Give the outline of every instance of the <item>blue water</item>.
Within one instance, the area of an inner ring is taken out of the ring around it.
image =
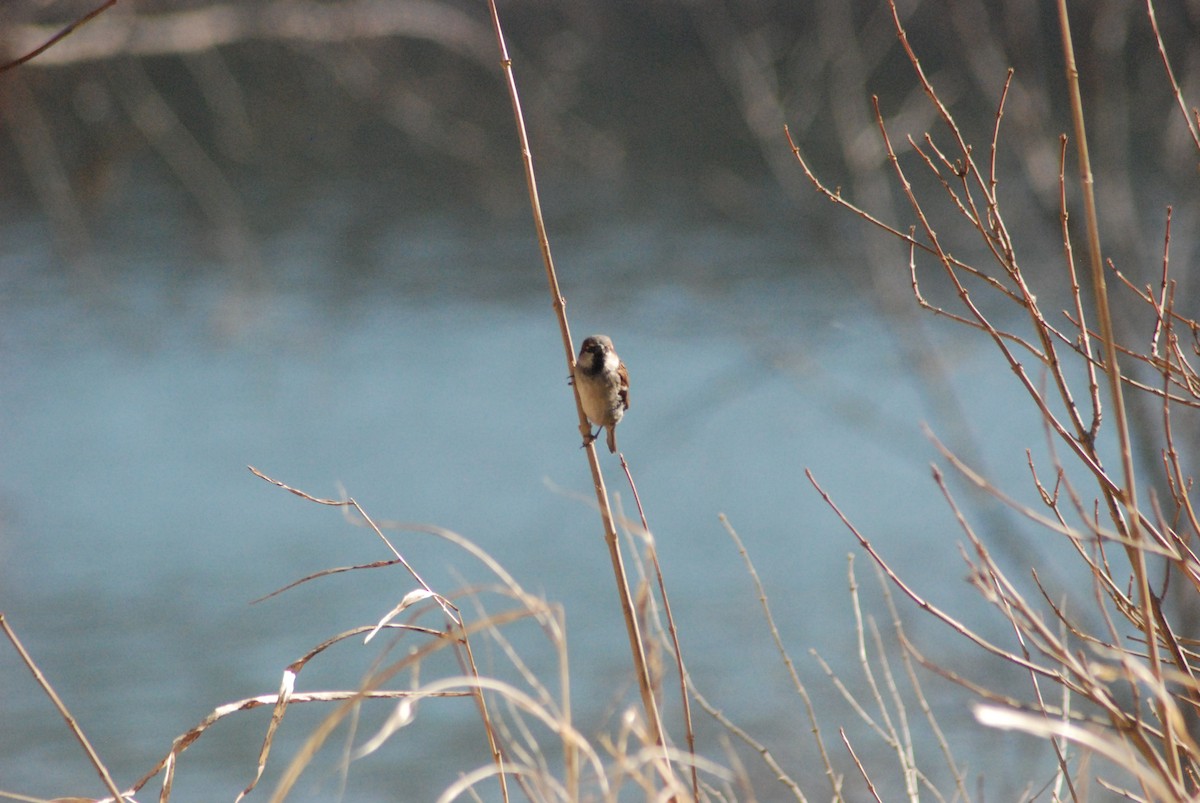
[[[561,345],[534,248],[519,233],[498,244],[447,225],[402,229],[384,240],[392,268],[386,277],[347,281],[334,247],[302,228],[263,245],[272,269],[266,282],[245,282],[225,271],[173,269],[186,256],[161,244],[111,245],[109,253],[144,262],[95,283],[54,269],[54,252],[35,245],[3,253],[0,491],[0,606],[122,784],[130,784],[168,751],[171,740],[220,704],[276,690],[283,667],[332,634],[380,619],[415,584],[397,568],[325,578],[255,606],[250,601],[311,572],[389,557],[373,534],[254,477],[246,465],[320,497],[352,496],[376,519],[434,524],[463,534],[497,557],[525,588],[564,605],[577,723],[586,734],[613,728],[608,718],[631,702],[627,646],[597,516],[576,496],[590,492]],[[632,375],[632,406],[618,433],[657,541],[690,670],[709,697],[768,742],[812,790],[825,789],[808,746],[808,727],[762,622],[751,583],[717,516],[727,514],[757,561],[785,638],[831,724],[859,727],[808,654],[814,647],[857,683],[845,556],[858,548],[803,477],[808,466],[895,564],[933,597],[966,608],[976,603],[954,544],[961,538],[927,470],[935,454],[919,427],[932,416],[927,393],[895,345],[900,332],[857,288],[862,283],[830,266],[799,263],[788,239],[681,224],[674,230],[614,224],[565,236],[557,253],[575,341],[598,330],[611,334]],[[348,800],[427,799],[486,758],[474,709],[462,701],[424,704],[419,721],[352,769]],[[35,794],[103,794],[95,775],[30,676],[3,644],[0,657],[0,789]],[[985,343],[936,326],[930,330],[953,386],[981,429],[1015,433],[992,453],[1015,482],[1023,469],[1022,449],[1041,435]],[[220,722],[183,756],[173,801],[231,799],[250,779],[268,716],[260,710]],[[477,563],[429,535],[390,531],[393,541],[439,592],[490,579]],[[350,688],[377,652],[354,641],[306,671],[297,688]],[[943,689],[944,707],[970,762],[1009,737],[965,731],[966,707]],[[289,714],[264,790],[322,714],[313,707]],[[333,752],[302,780],[295,799],[333,799],[340,735]],[[554,655],[527,625],[513,633],[532,665],[552,683]],[[600,453],[609,487],[628,511],[633,504],[615,457]],[[915,615],[910,628],[933,644],[956,643]],[[721,756],[715,729],[703,723],[705,753]],[[859,582],[874,582],[866,557],[858,555]]]

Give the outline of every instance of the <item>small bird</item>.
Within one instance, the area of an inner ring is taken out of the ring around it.
[[[616,453],[615,429],[629,406],[629,383],[627,369],[614,350],[611,339],[605,335],[594,335],[584,339],[574,370],[574,382],[578,390],[583,409],[590,422],[600,428],[607,429],[607,444],[611,453]],[[585,444],[592,443],[599,435],[599,428]]]

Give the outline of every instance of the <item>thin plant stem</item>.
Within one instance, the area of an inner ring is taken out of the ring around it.
[[[72,22],[42,44],[25,54],[0,66],[0,74],[30,61],[43,53],[76,30],[116,4],[117,0],[105,0],[102,4]]]
[[[687,676],[675,621],[669,601],[663,573],[641,500],[626,459],[622,453],[620,460],[636,504],[643,531],[646,535],[647,550],[654,569],[674,655],[680,683],[680,693],[686,740],[691,760],[689,764],[693,789],[694,800],[700,800],[699,780],[695,757],[695,737],[692,718],[690,700],[687,690]]]
[[[645,647],[621,552],[613,515],[594,443],[589,437],[591,428],[583,409],[577,386],[573,385],[580,430],[584,440],[606,542],[610,555],[644,709],[651,732],[659,745],[664,748],[664,756],[669,763],[669,757],[666,752],[667,742],[654,692],[652,679],[646,658]],[[561,293],[553,261],[537,188],[532,155],[513,71],[495,0],[488,1],[501,58],[501,64],[512,106],[523,162],[525,177],[539,246],[543,259],[546,275],[564,346],[569,376],[574,374],[574,351],[565,310],[565,300]]]
[[[843,728],[839,728],[839,734],[861,776],[865,782],[872,797],[878,803],[883,803],[866,769],[857,755],[852,746],[848,737]]]
[[[723,712],[715,706],[697,689],[689,676],[688,683],[691,694],[705,711],[727,730],[759,754],[765,764],[775,773],[776,779],[788,789],[799,803],[807,803],[807,798],[795,780],[788,774],[774,757],[767,746],[753,737],[750,733],[736,724]],[[842,800],[839,792],[835,799]]]
[[[0,627],[38,683],[54,705],[81,746],[109,792],[117,803],[122,803],[124,798],[104,764],[70,711],[62,701],[9,624],[6,616],[0,612]]]
[[[1154,7],[1153,0],[1146,0],[1147,15],[1150,23],[1164,68],[1168,80],[1190,136],[1197,149],[1200,150],[1200,127],[1194,124],[1192,119],[1189,115],[1187,105],[1170,63],[1158,24]]]
[[[757,571],[745,547],[736,530],[722,513],[719,518],[742,558],[753,583],[767,624],[773,639],[796,690],[804,704],[818,750],[820,754],[825,774],[830,783],[834,801],[843,801],[841,793],[841,779],[834,769],[820,732],[815,709],[806,687],[801,680],[791,657],[784,644],[775,622],[765,590]]]
[[[354,511],[382,541],[420,586],[422,591],[437,603],[445,614],[449,624],[447,635],[452,635],[451,641],[462,645],[467,665],[466,670],[474,677],[480,676],[468,633],[461,611],[442,595],[433,590],[416,570],[395,547],[365,510],[353,498],[331,499],[317,497],[272,478],[252,466],[246,466],[252,473],[267,482],[308,501],[325,506],[338,507]],[[497,738],[484,693],[484,686],[474,686],[474,694],[488,740],[492,758],[498,769],[497,775],[500,781],[502,798],[507,801],[509,796],[504,768],[505,760]],[[332,728],[342,717],[337,712],[326,719],[322,726]],[[275,713],[273,723],[282,718],[283,709],[286,705],[286,699],[281,694],[279,708]],[[304,765],[294,761],[290,770],[294,770],[297,776]],[[310,744],[320,744],[311,740]]]
[[[1162,678],[1159,652],[1157,618],[1149,586],[1145,552],[1138,547],[1141,532],[1133,454],[1111,313],[1104,271],[1094,187],[1081,95],[1066,0],[1058,0],[1057,4],[1068,89],[1085,215],[1089,262],[1107,378],[1114,411],[1115,425],[1123,474],[1121,500],[1128,514],[1125,523],[1131,543],[1126,550],[1134,574],[1141,617],[1140,627],[1145,636],[1152,674],[1157,680]],[[1159,716],[1164,725],[1164,750],[1175,783],[1182,783],[1183,773],[1175,743],[1173,725],[1164,706],[1160,705]],[[1136,683],[1130,677],[1130,684],[1136,695]]]

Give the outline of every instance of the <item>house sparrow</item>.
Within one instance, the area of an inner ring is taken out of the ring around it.
[[[611,339],[605,335],[595,335],[584,339],[574,370],[574,382],[578,390],[584,412],[591,423],[607,430],[607,442],[610,452],[616,453],[615,429],[629,406],[629,382],[626,368],[614,350]],[[592,443],[599,435],[598,429],[586,443]]]

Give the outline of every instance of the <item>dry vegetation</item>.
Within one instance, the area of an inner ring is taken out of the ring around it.
[[[413,590],[376,622],[335,635],[286,668],[279,691],[222,706],[178,739],[160,763],[129,789],[120,790],[63,708],[113,796],[146,793],[154,780],[167,801],[176,772],[186,772],[186,750],[213,722],[253,707],[274,709],[248,795],[268,766],[275,730],[294,703],[328,705],[329,715],[290,759],[269,799],[284,800],[318,751],[365,706],[392,706],[384,724],[344,751],[343,771],[415,723],[417,711],[451,695],[472,697],[491,762],[461,768],[462,776],[441,796],[541,800],[618,799],[632,789],[652,800],[777,798],[782,789],[797,800],[883,798],[874,778],[900,770],[905,797],[968,800],[977,798],[931,711],[920,677],[942,676],[974,693],[979,724],[1041,736],[1058,766],[1051,778],[1028,778],[1030,799],[1083,800],[1106,793],[1133,800],[1191,800],[1200,795],[1200,685],[1196,641],[1185,635],[1200,596],[1199,519],[1192,498],[1200,382],[1200,333],[1192,294],[1180,295],[1171,258],[1172,210],[1163,212],[1162,238],[1141,257],[1160,266],[1152,282],[1138,279],[1105,258],[1105,233],[1093,193],[1094,174],[1087,150],[1087,98],[1077,83],[1065,1],[1058,3],[1073,125],[1056,144],[1062,251],[1057,265],[1071,289],[1066,310],[1043,308],[1038,281],[1022,260],[1021,233],[1010,228],[1005,200],[1005,112],[1014,74],[995,74],[994,126],[981,140],[969,137],[908,42],[903,17],[891,3],[892,26],[934,120],[930,133],[911,135],[895,129],[886,98],[875,100],[875,123],[894,181],[907,205],[911,225],[886,219],[824,180],[805,160],[803,143],[787,137],[799,167],[818,191],[844,211],[906,246],[913,301],[921,309],[992,343],[1045,427],[1048,460],[1028,459],[1028,474],[1042,506],[1023,505],[943,446],[944,469],[995,498],[1048,535],[1069,542],[1089,590],[1069,589],[1091,607],[1070,609],[1061,603],[1068,589],[1047,587],[1036,564],[1018,579],[997,560],[939,468],[934,478],[962,528],[971,581],[1012,633],[1009,644],[996,643],[922,597],[908,578],[898,576],[840,506],[820,487],[818,468],[808,478],[876,565],[893,633],[906,649],[890,658],[884,637],[861,608],[853,561],[848,581],[866,695],[855,696],[827,666],[834,687],[858,711],[862,727],[821,728],[815,705],[773,623],[770,602],[732,525],[726,527],[743,556],[783,662],[806,709],[822,766],[788,768],[689,682],[648,524],[614,514],[593,446],[587,449],[600,516],[625,617],[640,705],[630,707],[613,733],[581,734],[573,719],[565,627],[558,607],[524,589],[496,560],[456,534],[436,531],[490,571],[492,583],[451,592],[430,587],[392,539],[353,499],[320,499],[258,474],[315,504],[340,507],[382,541],[391,556],[384,562],[347,568],[404,571]],[[913,615],[933,617],[996,663],[1018,668],[1028,679],[1028,693],[1018,699],[954,671],[907,639],[901,619]],[[375,669],[345,691],[314,694],[294,691],[304,668],[336,644],[359,637],[379,654]],[[574,351],[542,214],[512,66],[496,15],[493,19],[522,146],[533,213],[569,367]],[[1148,2],[1144,22],[1161,44],[1161,76],[1179,105],[1173,123],[1188,135],[1200,164],[1200,117],[1182,95]],[[553,677],[536,676],[505,634],[519,622],[533,622],[557,658]],[[744,746],[695,744],[689,700]],[[858,742],[878,738],[894,756],[895,768],[859,761]],[[918,718],[948,773],[918,766]],[[754,789],[743,760],[765,761],[781,786]],[[481,672],[476,659],[482,645],[507,662],[503,672]],[[423,669],[440,652],[453,653],[457,673]],[[663,716],[668,694],[682,698],[680,721]],[[931,281],[949,291],[944,302],[929,302],[923,288]],[[1020,328],[1002,326],[1008,308],[1021,312]],[[848,756],[856,777],[846,777],[836,756]],[[1150,321],[1146,328],[1121,327],[1124,319]]]

